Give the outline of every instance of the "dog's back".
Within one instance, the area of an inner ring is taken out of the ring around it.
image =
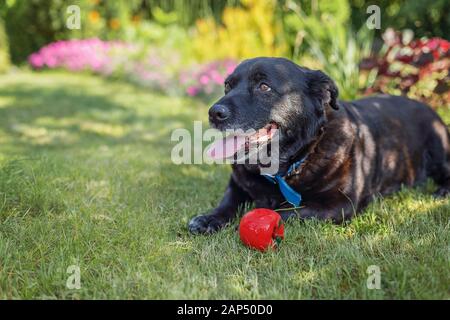
[[[438,184],[450,186],[450,134],[448,129],[436,112],[423,103],[400,96],[380,95],[357,100],[349,104],[348,108],[359,123],[360,134],[365,135],[363,152],[367,153],[373,151],[376,156],[364,166],[372,165],[374,169],[373,173],[377,192],[384,194],[394,191],[403,184],[412,185],[422,182],[430,175]],[[377,141],[372,146],[369,141]],[[395,179],[399,183],[392,183]]]

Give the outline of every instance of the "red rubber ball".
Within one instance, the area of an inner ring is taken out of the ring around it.
[[[273,210],[261,208],[259,209],[255,209],[246,213],[242,218],[239,227],[239,232],[242,242],[247,246],[261,251],[265,251],[269,248],[276,248],[284,237],[284,224],[279,214]]]

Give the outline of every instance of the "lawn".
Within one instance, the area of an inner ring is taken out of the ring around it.
[[[449,255],[450,235],[450,200],[435,200],[429,195],[434,187],[432,183],[414,190],[404,190],[395,196],[379,200],[349,224],[341,226],[315,221],[287,223],[286,239],[278,251],[266,253],[251,251],[241,245],[234,226],[212,236],[191,236],[185,227],[191,217],[214,206],[222,195],[230,169],[224,166],[192,165],[173,165],[170,159],[172,129],[183,127],[192,128],[194,120],[206,120],[207,106],[193,100],[164,96],[120,82],[113,82],[87,75],[71,75],[57,72],[36,74],[18,71],[15,75],[0,76],[0,298],[127,299],[181,298],[194,299],[278,298],[297,299],[393,298],[397,299],[428,298],[450,299],[450,273]],[[369,265],[378,265],[381,271],[381,290],[369,290],[366,285]],[[67,268],[72,265],[80,266],[80,290],[66,288]],[[450,124],[450,111],[444,117]]]

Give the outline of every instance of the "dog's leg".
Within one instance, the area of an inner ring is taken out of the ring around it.
[[[232,178],[231,178],[225,194],[218,207],[214,209],[209,213],[195,217],[191,220],[188,226],[190,232],[196,234],[209,234],[217,231],[225,226],[235,217],[240,206],[251,200],[248,194],[237,185]]]
[[[439,139],[433,140],[430,145],[428,170],[429,174],[438,186],[437,190],[434,194],[435,197],[444,197],[450,195],[450,133],[447,131],[446,133],[449,138],[442,137]]]
[[[304,207],[299,209],[287,210],[283,210],[278,212],[284,221],[292,218],[309,219],[313,218],[321,220],[329,220],[335,223],[342,223],[342,222],[350,219],[355,213],[355,209],[352,204],[349,200],[345,198],[338,202],[334,202],[332,207],[319,203],[306,203]]]
[[[439,175],[437,175],[433,177],[434,181],[438,184],[438,190],[434,192],[434,196],[438,198],[443,197],[449,196],[450,194],[450,163],[447,163],[442,165]]]

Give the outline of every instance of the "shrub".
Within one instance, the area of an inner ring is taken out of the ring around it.
[[[426,102],[436,108],[450,103],[450,78],[449,74],[450,66],[450,42],[444,39],[438,38],[426,39],[428,38],[414,39],[413,31],[396,32],[392,29],[388,29],[383,35],[384,43],[384,47],[381,52],[366,59],[362,62],[361,67],[364,70],[376,71],[376,79],[371,87],[367,88],[366,93],[381,92],[406,95],[412,98]]]
[[[333,40],[337,36],[342,36],[349,25],[350,11],[348,0],[322,1],[315,2],[308,0],[293,1],[291,0],[283,0],[281,8],[283,8],[282,13],[284,32],[290,48],[293,59],[296,59],[304,55],[308,49],[309,40],[312,40],[321,47],[323,51],[327,50]],[[328,52],[323,53],[328,54]]]
[[[349,0],[352,11],[351,17],[353,26],[357,28],[361,27],[366,23],[368,16],[366,10],[369,5],[378,5],[382,11],[382,19],[380,35],[389,27],[398,30],[411,29],[419,37],[430,37],[434,36],[450,39],[450,2],[446,0],[420,1],[396,0],[373,0],[369,1],[361,0]]]
[[[24,61],[30,53],[44,45],[56,39],[64,37],[67,33],[68,29],[65,28],[64,21],[64,15],[66,4],[60,0],[51,1],[39,0],[16,0],[14,1],[6,1],[6,7],[4,7],[5,26],[10,42],[10,52],[13,63],[20,63]]]
[[[196,19],[207,16],[214,17],[218,20],[225,6],[239,5],[239,0],[194,0],[190,1],[178,0],[117,0],[111,1],[89,0],[77,0],[72,3],[64,0],[0,0],[0,15],[5,18],[6,30],[10,40],[10,51],[13,63],[23,63],[31,53],[36,51],[43,46],[57,40],[88,38],[96,37],[108,40],[116,39],[129,40],[129,36],[141,32],[135,29],[145,24],[144,29],[149,30],[148,25],[152,25],[153,34],[161,34],[161,29],[157,29],[159,23],[162,28],[167,27],[168,23],[172,21],[171,29],[176,23],[180,30],[193,24]],[[66,12],[67,7],[72,4],[78,5],[81,10],[81,30],[69,30],[65,25],[68,16]],[[150,35],[145,30],[144,35]],[[143,37],[143,41],[148,39]]]
[[[43,46],[56,40],[97,37],[104,39],[123,39],[126,27],[133,24],[138,17],[135,13],[140,11],[144,0],[118,0],[112,1],[78,0],[73,3],[63,0],[12,0],[0,5],[0,8],[5,18],[6,30],[10,40],[10,50],[13,63],[20,63],[26,60],[29,55]],[[81,30],[70,30],[66,27],[67,7],[72,4],[77,4],[81,10]]]
[[[179,23],[184,26],[190,26],[195,23],[196,20],[207,17],[212,17],[219,22],[225,7],[230,7],[239,5],[240,1],[238,0],[188,0],[190,1],[182,0],[141,0],[144,1],[148,7],[151,19],[158,19],[158,11],[161,9],[166,12],[177,13]]]
[[[373,35],[365,26],[357,32],[353,32],[348,26],[349,10],[347,0],[341,0],[333,4],[341,4],[342,10],[330,3],[320,3],[316,9],[299,5],[292,1],[288,1],[287,4],[292,13],[287,15],[289,27],[297,29],[297,37],[301,37],[301,41],[297,40],[294,50],[294,59],[301,64],[313,69],[321,69],[335,81],[339,88],[340,98],[348,100],[356,98],[360,93],[369,79],[362,77],[359,68],[359,62],[370,53]]]

